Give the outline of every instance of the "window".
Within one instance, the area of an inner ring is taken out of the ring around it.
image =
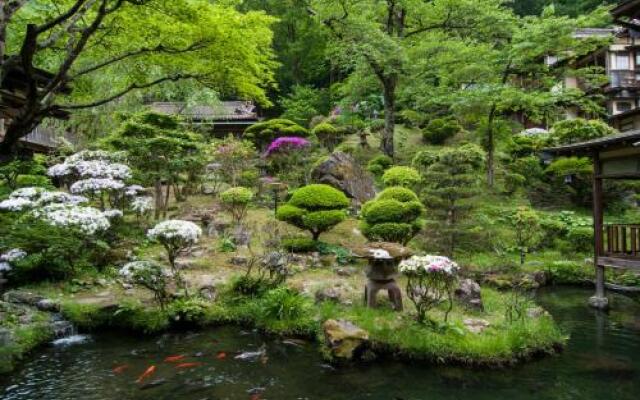
[[[627,53],[614,53],[613,62],[613,68],[611,69],[618,70],[628,70],[630,69],[630,65],[629,54]]]
[[[633,104],[631,102],[627,101],[623,101],[619,102],[616,102],[616,111],[620,113],[628,111],[632,109],[633,108]]]

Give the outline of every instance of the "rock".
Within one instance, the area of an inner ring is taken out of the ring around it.
[[[35,306],[43,297],[37,294],[25,291],[17,290],[13,290],[5,293],[3,297],[4,301],[9,303],[30,305],[31,306]]]
[[[340,303],[342,299],[342,292],[338,289],[334,287],[330,287],[324,288],[317,290],[315,294],[315,299],[316,303],[326,302],[327,301],[331,302]]]
[[[246,228],[242,227],[237,227],[233,232],[231,236],[233,241],[236,246],[248,246],[250,242],[251,238],[251,233]]]
[[[108,285],[109,284],[107,280],[103,278],[100,278],[96,280],[96,284],[103,287]]]
[[[590,307],[600,310],[607,310],[609,307],[609,301],[607,297],[603,297],[594,296],[590,297],[588,303]]]
[[[60,310],[60,304],[50,299],[43,299],[39,301],[35,305],[38,310],[45,312],[59,312]]]
[[[481,333],[491,325],[488,321],[481,319],[472,319],[468,318],[470,319],[464,319],[463,323],[468,330],[473,333],[477,334]]]
[[[545,271],[538,271],[532,274],[533,281],[534,280],[539,286],[545,286],[549,283],[550,279],[549,274]]]
[[[230,263],[235,266],[247,266],[249,261],[247,257],[243,256],[234,256],[230,259]]]
[[[184,270],[192,268],[194,264],[194,260],[190,259],[182,258],[175,260],[175,264],[176,268],[180,270]]]
[[[335,273],[339,276],[345,277],[349,277],[353,275],[357,272],[357,269],[355,268],[350,267],[347,267],[343,268],[339,268],[335,270]]]
[[[454,293],[457,300],[467,308],[473,310],[483,311],[484,308],[481,296],[481,289],[478,283],[471,279],[464,279],[460,281],[458,288],[456,288]]]
[[[541,318],[541,317],[550,315],[546,310],[541,307],[532,307],[534,308],[529,308],[526,313],[528,318],[535,319]]]
[[[4,328],[0,327],[0,348],[4,348],[12,344],[13,340],[13,336],[12,331],[6,328]]]
[[[329,319],[323,325],[323,330],[326,344],[334,358],[340,360],[352,360],[359,352],[365,348],[369,341],[369,336],[368,332],[358,327],[349,321]]]
[[[215,301],[217,297],[218,293],[216,288],[212,285],[206,285],[201,287],[200,287],[198,291],[201,297],[206,300],[211,301]]]
[[[262,260],[262,264],[269,269],[278,269],[286,266],[288,262],[287,255],[283,253],[275,251],[277,252],[273,252],[266,254]]]
[[[335,152],[313,170],[311,175],[313,180],[318,183],[328,184],[344,192],[348,197],[356,199],[358,202],[363,203],[375,197],[376,193],[372,176],[359,165],[352,156],[341,152]]]
[[[122,285],[123,289],[128,290],[134,289],[133,288],[134,286],[132,284],[126,283],[122,283]]]

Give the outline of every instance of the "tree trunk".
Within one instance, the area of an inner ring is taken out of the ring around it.
[[[383,79],[383,92],[385,116],[385,125],[380,146],[381,150],[388,156],[392,158],[394,157],[394,142],[395,120],[395,96],[397,79],[394,75]]]
[[[162,184],[160,179],[156,179],[154,183],[155,193],[155,219],[158,219],[160,216],[160,212],[164,209],[163,198]]]
[[[495,143],[494,124],[496,109],[496,105],[494,104],[491,109],[487,123],[487,128],[485,148],[487,153],[487,185],[491,188],[493,188],[495,181]]]

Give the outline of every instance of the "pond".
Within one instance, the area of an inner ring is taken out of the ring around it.
[[[237,400],[301,399],[344,400],[371,399],[375,400],[504,399],[637,399],[640,392],[640,303],[622,296],[613,296],[615,310],[606,315],[585,306],[590,290],[571,288],[541,290],[538,296],[539,303],[549,310],[572,337],[564,354],[539,360],[513,369],[501,370],[481,370],[391,362],[355,367],[335,369],[323,363],[313,344],[290,340],[267,338],[256,333],[231,327],[211,329],[195,333],[170,334],[144,339],[112,334],[94,335],[85,343],[51,346],[37,353],[12,375],[0,379],[0,398],[7,400],[126,399]],[[135,381],[153,364],[156,371],[140,383]],[[164,359],[178,355],[169,362]]]

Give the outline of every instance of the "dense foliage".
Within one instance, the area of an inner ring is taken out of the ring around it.
[[[410,190],[403,187],[390,187],[381,192],[375,199],[364,204],[362,210],[362,219],[361,228],[363,233],[369,240],[378,241],[396,242],[406,244],[419,232],[422,227],[422,222],[421,217],[424,211],[424,207],[415,193]]]

